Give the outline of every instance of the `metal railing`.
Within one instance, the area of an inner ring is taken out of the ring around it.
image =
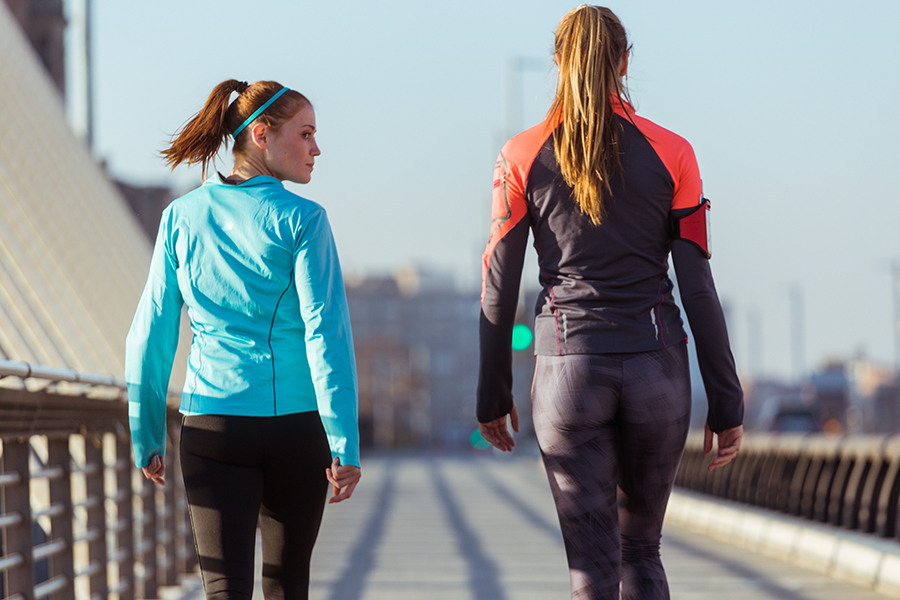
[[[728,466],[708,473],[706,467],[711,458],[702,454],[702,436],[691,436],[675,483],[681,487],[820,522],[900,541],[900,436],[873,435],[828,437],[823,435],[767,434],[751,434],[746,436],[738,458]]]
[[[0,361],[0,534],[3,548],[0,557],[0,580],[5,600],[33,600],[41,598],[99,600],[114,597],[120,600],[159,598],[159,586],[176,585],[181,574],[194,572],[197,562],[177,458],[177,429],[169,429],[169,448],[166,454],[167,485],[162,489],[143,477],[133,465],[130,447],[125,383],[116,378],[18,362]]]

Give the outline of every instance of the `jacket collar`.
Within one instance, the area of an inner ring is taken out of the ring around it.
[[[226,182],[224,177],[221,173],[217,172],[204,181],[203,185],[214,185],[225,186],[231,188],[246,188],[267,185],[274,185],[283,186],[281,181],[273,177],[266,175],[261,175],[253,177],[239,184]]]

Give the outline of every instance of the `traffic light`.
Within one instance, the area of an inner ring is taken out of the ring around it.
[[[514,326],[512,334],[512,350],[519,351],[527,349],[532,343],[534,336],[532,331],[529,326],[520,323]]]
[[[470,437],[470,442],[473,447],[478,450],[482,450],[490,447],[491,445],[482,435],[479,429],[475,429]]]

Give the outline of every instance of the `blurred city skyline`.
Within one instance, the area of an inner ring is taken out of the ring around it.
[[[197,111],[214,85],[224,79],[276,79],[307,94],[316,106],[322,151],[311,184],[292,188],[328,208],[346,272],[351,278],[390,272],[409,264],[448,275],[460,289],[479,286],[480,256],[488,232],[491,175],[495,157],[507,135],[540,121],[556,85],[551,56],[554,26],[575,3],[553,1],[438,4],[405,2],[317,4],[264,1],[250,7],[231,1],[159,2],[155,11],[139,10],[135,4],[93,0],[94,152],[114,177],[135,184],[168,185],[181,192],[199,183],[199,168],[168,173],[156,154],[184,121]],[[694,146],[713,208],[713,267],[720,295],[728,311],[732,343],[739,369],[789,378],[819,366],[828,358],[845,359],[861,354],[888,365],[894,363],[891,263],[900,258],[896,232],[900,214],[892,177],[900,119],[890,108],[900,89],[900,41],[891,29],[900,19],[900,4],[883,0],[850,9],[835,2],[760,2],[745,6],[694,0],[675,4],[657,1],[607,3],[621,18],[635,47],[628,82],[639,113],[686,137]],[[530,256],[524,285],[536,287],[535,259]],[[221,170],[230,168],[229,155],[223,155]]]

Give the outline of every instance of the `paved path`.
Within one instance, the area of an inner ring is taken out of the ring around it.
[[[350,501],[328,507],[312,563],[311,600],[563,600],[569,598],[568,574],[555,512],[544,473],[537,458],[417,458],[406,456],[386,456],[364,460],[362,483]],[[860,586],[838,581],[666,524],[662,552],[673,600],[844,600],[885,598]],[[260,587],[253,597],[262,600]]]

